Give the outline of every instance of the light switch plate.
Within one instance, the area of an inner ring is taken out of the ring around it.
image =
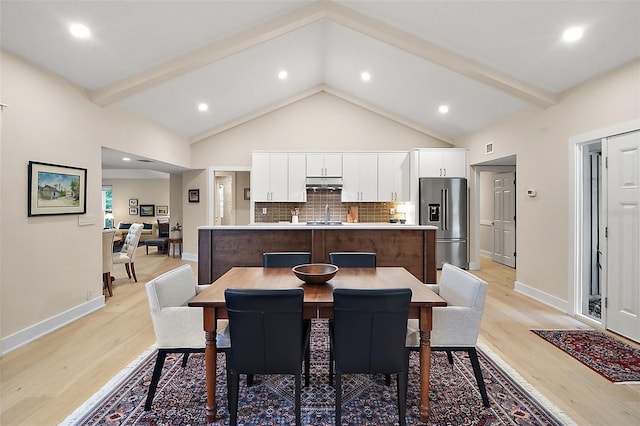
[[[79,215],[78,218],[78,225],[81,226],[94,225],[96,222],[96,216],[93,214],[86,214],[84,215]]]

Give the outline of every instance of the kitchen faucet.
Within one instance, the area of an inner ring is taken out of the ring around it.
[[[330,209],[328,203],[325,208],[325,223],[328,224],[330,220]]]

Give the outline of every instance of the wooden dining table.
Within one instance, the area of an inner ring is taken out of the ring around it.
[[[206,340],[205,355],[205,362],[207,394],[207,422],[215,421],[216,407],[215,391],[216,387],[216,330],[217,320],[228,318],[224,294],[225,289],[271,289],[304,288],[304,300],[303,315],[305,319],[323,318],[328,319],[333,318],[333,288],[379,289],[398,288],[409,288],[413,291],[408,318],[419,319],[421,343],[420,350],[420,416],[423,422],[427,420],[429,413],[429,386],[431,350],[430,345],[430,332],[432,328],[432,308],[438,306],[446,306],[446,301],[402,267],[346,268],[340,269],[335,276],[325,284],[307,284],[299,280],[289,268],[234,267],[219,278],[207,289],[199,294],[188,303],[189,307],[203,307],[203,325]]]

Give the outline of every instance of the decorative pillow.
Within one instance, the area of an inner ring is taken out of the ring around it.
[[[120,223],[119,225],[119,229],[128,229],[130,228],[132,224],[130,223]]]
[[[148,230],[153,228],[153,224],[147,223],[143,223],[143,229]]]

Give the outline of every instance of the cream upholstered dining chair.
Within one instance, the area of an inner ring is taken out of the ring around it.
[[[103,274],[103,292],[106,288],[109,296],[112,296],[112,290],[111,275],[113,268],[113,259],[112,255],[113,251],[113,242],[116,231],[116,229],[106,229],[102,231],[102,260],[103,266],[102,270]]]
[[[114,253],[112,259],[114,264],[124,264],[129,280],[133,276],[135,282],[137,282],[134,265],[134,258],[141,235],[143,227],[142,224],[135,223],[131,225],[125,238],[120,252]]]
[[[431,336],[431,351],[446,351],[449,362],[453,364],[452,351],[464,351],[468,353],[484,406],[489,407],[489,402],[477,355],[476,347],[488,286],[486,282],[470,273],[450,264],[443,264],[439,285],[426,284],[427,286],[447,301],[447,307],[434,307]],[[406,344],[409,349],[419,349],[420,341],[419,324],[417,319],[409,319],[408,323]]]
[[[203,329],[203,308],[188,307],[187,303],[198,294],[210,286],[208,285],[197,285],[195,279],[193,271],[190,265],[183,265],[153,279],[146,284],[146,289],[153,326],[157,341],[158,353],[144,409],[150,410],[154,396],[160,377],[166,355],[170,353],[184,353],[182,366],[185,367],[190,353],[203,353],[205,349],[205,335]],[[218,352],[226,352],[230,346],[230,339],[228,327],[228,320],[218,320],[216,342]]]

